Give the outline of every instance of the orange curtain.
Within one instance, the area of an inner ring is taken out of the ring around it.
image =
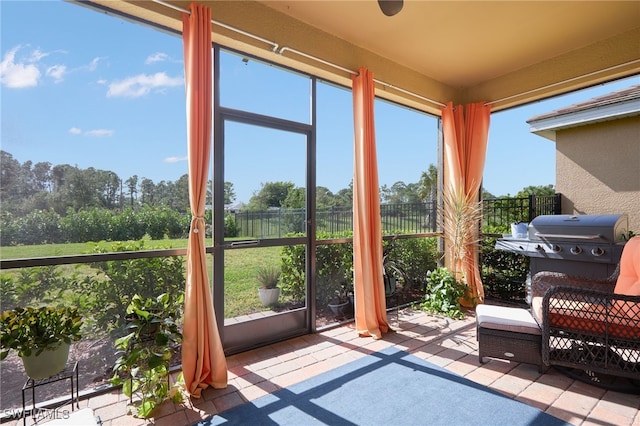
[[[490,117],[490,106],[486,106],[482,103],[468,104],[464,107],[459,105],[454,108],[452,103],[448,102],[442,111],[442,123],[444,139],[445,191],[455,192],[451,196],[457,199],[462,199],[474,202],[479,201],[479,192],[485,163]],[[465,277],[467,285],[467,293],[463,299],[462,304],[469,307],[484,301],[484,292],[479,271],[478,254],[477,244],[471,243],[464,258],[459,266]],[[476,240],[478,235],[467,235],[468,240]],[[479,229],[480,224],[474,228]]]
[[[388,329],[383,275],[382,254],[382,239],[374,121],[374,99],[375,91],[372,73],[365,68],[361,68],[358,75],[353,77],[354,129],[355,136],[354,145],[353,221],[353,251],[355,316],[356,330],[362,336],[371,336],[379,340]]]
[[[182,355],[183,374],[187,390],[193,397],[200,397],[201,391],[210,385],[216,388],[225,388],[227,384],[227,366],[216,322],[206,263],[204,210],[211,144],[212,94],[211,12],[209,8],[195,3],[190,4],[190,14],[183,14],[183,39],[185,74],[188,145],[188,168],[190,204],[192,216],[186,260],[186,279]]]

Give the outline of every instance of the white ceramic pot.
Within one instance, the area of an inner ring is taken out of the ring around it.
[[[66,364],[68,359],[70,345],[62,341],[57,348],[52,350],[45,350],[37,356],[33,353],[29,356],[22,357],[24,368],[27,375],[30,379],[38,380],[50,377],[64,370]]]
[[[270,306],[275,305],[278,301],[279,296],[280,292],[280,287],[274,288],[258,288],[259,297],[261,301],[264,306]]]

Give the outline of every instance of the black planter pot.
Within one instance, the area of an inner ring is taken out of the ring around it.
[[[336,304],[330,303],[328,305],[332,312],[337,316],[343,316],[349,314],[351,311],[351,304],[349,300],[345,300],[347,301],[341,302]]]

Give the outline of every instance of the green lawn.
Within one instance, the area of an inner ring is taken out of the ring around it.
[[[280,266],[280,247],[268,247],[266,248],[254,248],[238,250],[230,250],[225,253],[225,317],[228,318],[269,309],[263,307],[258,297],[258,284],[256,277],[258,270],[262,267],[269,265]],[[280,301],[284,300],[281,295]]]
[[[258,284],[255,277],[259,268],[263,266],[280,264],[280,247],[275,247],[232,250],[225,252],[225,317],[229,318],[270,309],[262,306],[257,293]],[[17,259],[86,254],[95,252],[96,247],[107,250],[115,243],[109,242],[92,243],[51,244],[28,246],[2,247],[0,253],[1,259]],[[154,240],[146,239],[143,247],[148,250],[174,248],[187,248],[187,239],[166,240]],[[73,274],[84,276],[97,273],[88,265],[62,265],[58,267],[65,274]],[[213,264],[211,255],[207,255],[208,259],[208,273],[211,280]],[[4,276],[18,276],[22,271],[3,271]],[[285,300],[281,295],[281,301]],[[206,243],[211,244],[210,240]]]
[[[49,244],[21,246],[0,247],[0,258],[4,260],[10,259],[35,258],[57,256],[76,255],[93,253],[96,247],[107,249],[116,243],[103,241],[97,243],[93,242],[83,243]],[[188,239],[170,239],[158,240],[144,239],[144,248],[150,250],[156,249],[179,248],[186,248],[188,243]],[[207,244],[211,244],[211,239],[208,239]]]

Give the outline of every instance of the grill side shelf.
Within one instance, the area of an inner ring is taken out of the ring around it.
[[[495,249],[500,250],[508,251],[519,254],[526,254],[530,252],[529,245],[529,241],[519,240],[513,240],[499,239],[496,240]]]

